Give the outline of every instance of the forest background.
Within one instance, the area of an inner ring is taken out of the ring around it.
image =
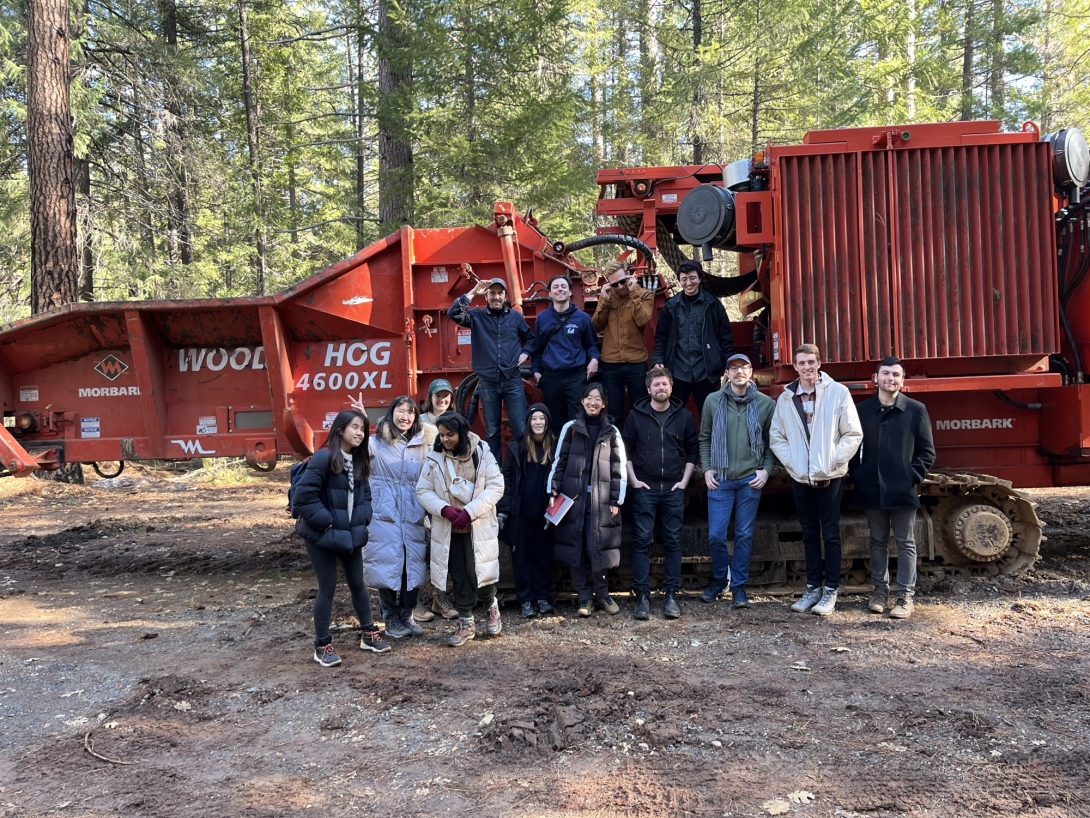
[[[521,213],[531,206],[547,236],[571,241],[594,233],[595,170],[604,166],[731,162],[771,143],[794,143],[810,128],[991,118],[1014,130],[1030,118],[1046,131],[1090,124],[1090,0],[601,0],[288,0],[76,0],[68,7],[80,298],[87,300],[218,297],[274,293],[408,223],[421,228],[489,222],[494,199],[512,199]],[[0,14],[0,324],[31,313],[31,214],[27,142],[27,0],[6,1]]]

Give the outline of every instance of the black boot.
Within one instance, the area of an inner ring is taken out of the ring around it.
[[[641,620],[646,620],[650,618],[649,595],[646,591],[637,592],[635,606],[633,614],[634,618]]]
[[[681,617],[681,611],[676,600],[676,591],[670,590],[665,592],[664,605],[664,614],[667,619],[675,619]]]

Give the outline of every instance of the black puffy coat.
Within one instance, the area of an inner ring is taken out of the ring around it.
[[[574,503],[556,528],[554,536],[554,558],[572,566],[580,565],[584,532],[592,570],[596,572],[620,566],[621,514],[611,515],[610,506],[620,506],[624,501],[627,488],[626,455],[620,432],[606,419],[596,440],[589,441],[584,412],[580,411],[576,418],[562,427],[557,446],[557,453],[548,482],[550,495],[563,494],[573,499]]]
[[[506,515],[506,519],[500,533],[500,540],[513,548],[520,544],[520,539],[524,534],[523,527],[527,521],[524,517],[528,517],[533,513],[533,509],[523,509],[524,480],[528,478],[528,469],[533,467],[528,463],[527,452],[527,436],[522,436],[508,444],[502,468],[504,483],[504,495],[497,506],[497,514]],[[544,526],[543,511],[537,516],[534,525]],[[542,505],[547,505],[547,483],[543,490]],[[544,468],[549,468],[547,463]]]
[[[372,500],[369,482],[365,479],[355,481],[352,520],[348,519],[348,503],[349,481],[346,473],[331,473],[329,467],[332,452],[327,448],[321,448],[311,457],[307,469],[294,490],[292,506],[298,513],[295,529],[300,536],[321,547],[332,551],[348,552],[366,545],[368,538],[368,526],[372,518]]]
[[[886,510],[920,508],[918,486],[936,459],[930,420],[925,405],[899,393],[893,406],[883,407],[877,395],[858,404],[857,411],[863,431],[863,442],[851,463],[850,474],[855,487],[853,502],[860,507]]]

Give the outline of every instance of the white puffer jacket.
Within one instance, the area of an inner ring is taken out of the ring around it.
[[[473,451],[481,452],[476,474],[473,499],[465,504],[451,497],[445,461],[451,456],[443,452],[430,451],[424,461],[416,489],[419,502],[431,516],[431,582],[436,589],[445,589],[447,584],[450,543],[452,530],[451,523],[441,515],[443,508],[448,505],[465,508],[472,520],[471,533],[478,586],[483,587],[499,581],[499,527],[496,507],[504,492],[504,483],[501,470],[490,450],[474,432],[468,432],[469,449],[460,459],[464,462],[471,461]]]
[[[770,431],[770,445],[775,455],[795,482],[810,484],[842,477],[847,474],[849,462],[861,444],[863,434],[855,404],[847,388],[821,371],[815,390],[815,405],[812,435],[808,435],[806,425],[794,402],[798,384],[797,380],[787,386],[777,400]]]

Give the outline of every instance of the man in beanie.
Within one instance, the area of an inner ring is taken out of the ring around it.
[[[770,442],[770,429],[775,409],[775,401],[758,391],[752,379],[753,369],[749,357],[736,352],[727,359],[728,378],[723,388],[708,397],[703,407],[699,440],[701,461],[708,490],[709,546],[713,563],[713,580],[700,596],[704,602],[713,602],[730,582],[734,608],[749,608],[745,587],[748,577],[753,536],[760,497],[775,462]],[[734,516],[735,528],[733,555],[728,552],[726,536],[732,512]]]
[[[474,289],[456,299],[447,313],[458,324],[471,329],[473,371],[479,376],[478,392],[484,416],[487,443],[498,463],[501,457],[500,435],[502,423],[501,402],[506,408],[512,437],[520,437],[524,432],[526,402],[519,367],[528,361],[533,348],[534,336],[522,314],[506,304],[507,286],[503,278],[480,281]],[[482,294],[486,295],[487,308],[469,308],[472,299]]]

